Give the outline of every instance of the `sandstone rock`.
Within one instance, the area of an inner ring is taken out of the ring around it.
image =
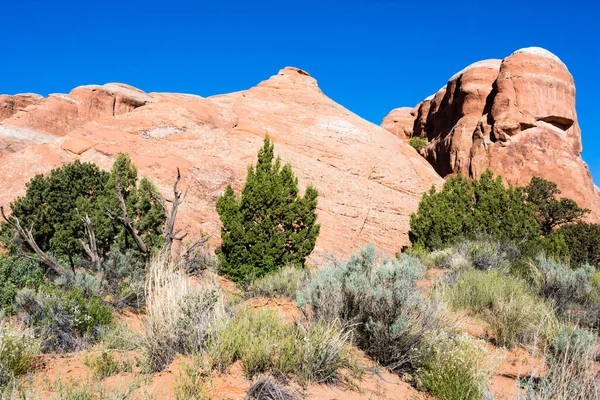
[[[533,176],[539,176],[557,183],[563,195],[574,199],[582,206],[593,210],[592,218],[600,219],[600,198],[595,191],[590,172],[581,157],[581,136],[575,108],[575,88],[573,79],[566,66],[554,55],[546,50],[538,48],[520,49],[503,60],[487,60],[473,64],[453,76],[441,90],[418,105],[414,123],[414,135],[428,138],[429,142],[423,154],[441,176],[459,173],[469,177],[478,177],[488,168],[500,175],[511,185],[526,185]],[[394,127],[381,125],[393,132]]]
[[[389,131],[401,139],[407,140],[412,136],[414,124],[417,112],[416,108],[402,107],[393,110],[385,117],[381,125],[385,129]]]
[[[67,138],[61,146],[63,150],[70,152],[74,154],[79,155],[93,147],[94,143],[84,139],[78,138]]]
[[[0,122],[7,126],[21,127],[59,136],[62,136],[86,123],[95,119],[107,116],[114,116],[129,112],[154,100],[153,98],[140,90],[127,85],[111,83],[102,86],[94,85],[81,86],[74,89],[68,94],[51,94],[45,99],[36,98],[27,109],[18,110]]]
[[[311,182],[319,191],[319,221],[322,227],[315,254],[316,259],[328,252],[347,254],[369,241],[391,253],[408,243],[409,216],[416,208],[422,195],[433,184],[440,186],[444,182],[430,165],[407,144],[385,130],[364,120],[325,96],[309,73],[295,68],[285,68],[276,75],[248,90],[206,98],[190,95],[167,93],[151,93],[150,98],[140,97],[146,104],[113,116],[102,93],[93,94],[96,104],[88,98],[89,92],[70,94],[68,98],[98,106],[85,117],[93,119],[69,131],[62,142],[35,144],[0,157],[0,169],[9,185],[0,192],[0,204],[6,204],[24,192],[25,184],[35,173],[46,172],[62,163],[75,160],[92,161],[108,170],[119,152],[128,152],[142,174],[151,177],[165,195],[169,197],[177,166],[183,172],[180,187],[187,190],[185,202],[180,209],[180,227],[191,232],[190,238],[201,229],[211,235],[213,245],[219,241],[220,224],[214,202],[230,182],[238,193],[243,184],[249,164],[256,162],[256,153],[267,132],[275,143],[275,150],[282,160],[292,164],[302,190]]]
[[[0,121],[10,117],[16,113],[28,107],[28,106],[40,103],[43,99],[43,96],[36,94],[25,93],[27,94],[18,94],[13,96],[7,95],[0,95]]]

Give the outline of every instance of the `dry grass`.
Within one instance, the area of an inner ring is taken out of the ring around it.
[[[199,286],[192,286],[182,264],[171,259],[168,255],[160,254],[150,262],[146,283],[147,318],[145,323],[144,340],[149,362],[149,369],[156,371],[161,369],[171,361],[177,353],[188,354],[201,351],[207,331],[212,322],[224,314],[223,298],[220,287],[214,282],[203,283]]]

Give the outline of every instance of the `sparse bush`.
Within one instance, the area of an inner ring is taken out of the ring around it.
[[[514,261],[518,258],[519,250],[514,246],[506,244],[502,244],[492,238],[469,241],[463,241],[456,246],[457,253],[462,254],[470,261],[475,269],[484,270],[507,267],[509,263]]]
[[[419,367],[416,374],[417,379],[420,385],[441,400],[478,400],[482,399],[494,368],[484,342],[480,340],[471,339],[465,334],[453,337],[442,331],[433,331],[426,334],[417,352],[419,361]]]
[[[230,319],[222,323],[216,330],[211,333],[207,348],[211,368],[224,371],[237,360],[241,361],[246,377],[250,379],[258,375],[270,372],[296,378],[301,384],[329,382],[335,380],[338,369],[345,365],[344,349],[349,337],[349,332],[335,326],[318,323],[313,325],[292,324],[284,320],[272,310],[267,309],[254,312],[242,308]]]
[[[454,259],[456,255],[456,250],[452,247],[448,247],[443,249],[434,250],[430,252],[427,252],[419,257],[423,264],[430,268],[449,269],[453,269]]]
[[[3,314],[0,311],[0,389],[6,386],[15,378],[26,373],[32,368],[40,348],[39,343],[30,333],[14,330],[2,325]]]
[[[417,258],[403,254],[397,259],[390,259],[384,256],[378,259],[375,247],[370,245],[362,249],[360,255],[354,254],[345,262],[329,265],[319,270],[315,274],[298,293],[298,302],[300,306],[310,305],[315,319],[324,322],[338,320],[348,323],[356,323],[355,335],[357,344],[377,361],[397,371],[409,370],[414,367],[413,351],[426,331],[436,328],[439,322],[438,314],[431,302],[421,296],[416,289],[416,281],[423,276],[424,267]]]
[[[279,272],[256,279],[250,282],[246,289],[246,295],[249,297],[285,297],[295,299],[298,286],[304,275],[302,269],[292,265],[288,265]]]
[[[557,324],[556,317],[552,309],[541,298],[524,293],[512,295],[508,298],[498,302],[488,318],[492,332],[497,343],[502,346],[511,347],[518,344],[527,345],[545,344],[553,337],[554,331]]]
[[[224,315],[222,291],[216,282],[204,283],[197,287],[192,287],[182,266],[171,260],[166,254],[161,254],[150,262],[146,285],[147,315],[145,323],[144,342],[148,355],[150,368],[155,371],[160,370],[174,358],[176,354],[189,354],[201,351],[208,329],[213,322]]]
[[[426,147],[428,143],[426,138],[422,138],[417,136],[414,136],[409,139],[408,144],[414,148],[417,152],[419,152]]]
[[[219,258],[214,252],[208,244],[204,243],[199,246],[195,246],[192,244],[187,245],[185,250],[183,253],[183,261],[186,271],[191,275],[200,275],[204,270],[209,270],[215,273],[219,273]]]
[[[259,150],[257,165],[249,167],[245,184],[240,199],[236,196],[230,184],[217,202],[216,207],[223,226],[221,230],[222,246],[217,250],[220,262],[219,273],[238,283],[260,277],[278,270],[287,264],[295,264],[303,267],[307,256],[312,252],[321,226],[316,223],[317,190],[309,184],[303,197],[299,196],[298,181],[294,175],[290,164],[281,167],[279,157],[274,161],[274,146],[267,135],[263,147]]]
[[[456,309],[470,310],[475,312],[479,312],[497,307],[498,303],[503,302],[512,297],[521,296],[528,293],[533,300],[534,298],[533,293],[526,282],[518,278],[503,274],[499,271],[484,271],[470,270],[463,273],[454,285],[450,285],[445,292],[445,298],[452,307]]]
[[[531,378],[524,381],[525,392],[522,398],[529,400],[569,400],[573,399],[590,400],[600,398],[596,377],[597,371],[594,367],[594,363],[597,353],[596,346],[597,336],[586,330],[565,326],[559,329],[549,348],[548,354],[545,355],[545,360],[548,367],[547,373],[538,379]]]
[[[136,333],[129,329],[123,324],[119,323],[108,327],[104,327],[100,332],[99,339],[103,350],[106,351],[116,350],[123,351],[130,351],[139,348],[142,344],[142,338]]]
[[[479,313],[490,323],[491,329],[498,344],[509,347],[518,344],[532,344],[537,339],[543,336],[544,340],[550,339],[556,320],[552,308],[542,299],[536,296],[528,284],[519,278],[508,275],[503,275],[499,270],[485,271],[472,270],[465,272],[454,284],[449,286],[445,292],[446,299],[453,308],[469,310]]]
[[[253,382],[246,395],[244,400],[299,400],[300,398],[292,390],[287,388],[281,383],[272,377],[270,376],[261,376]]]
[[[103,275],[103,290],[113,298],[112,305],[118,307],[130,307],[139,308],[143,306],[145,301],[144,282],[145,284],[145,271],[146,263],[131,249],[121,252],[117,246],[113,246],[108,255],[102,263],[99,268]]]
[[[109,352],[103,351],[97,355],[90,355],[83,360],[85,365],[92,370],[93,374],[96,378],[101,380],[114,375],[124,372],[131,372],[133,366],[126,360],[122,360],[117,358]]]
[[[589,265],[585,265],[577,269],[571,269],[552,259],[541,256],[536,257],[536,265],[541,274],[540,287],[540,291],[543,296],[553,301],[557,310],[561,315],[565,315],[568,311],[572,303],[583,301],[586,296],[592,291],[590,281],[595,268]]]
[[[210,399],[209,392],[209,388],[211,377],[210,373],[207,372],[203,354],[195,354],[191,356],[191,361],[183,364],[179,369],[177,380],[174,385],[175,395],[175,400],[199,400]]]
[[[50,286],[50,282],[46,281],[44,271],[36,262],[19,257],[0,257],[0,282],[2,282],[0,286],[0,312],[3,308],[7,314],[10,315],[14,314],[15,310],[14,304],[17,293],[20,289],[27,288],[35,290],[44,286]]]
[[[35,334],[42,342],[42,351],[47,352],[66,352],[73,351],[82,346],[86,340],[97,340],[101,329],[113,322],[112,311],[97,297],[87,298],[79,291],[73,288],[66,292],[56,289],[47,293],[34,291],[30,289],[23,289],[17,294],[16,301],[18,310],[24,313],[24,322],[32,328]]]
[[[92,274],[84,270],[78,270],[74,275],[72,282],[68,283],[65,283],[65,288],[67,288],[71,285],[75,287],[77,291],[81,293],[85,298],[91,298],[100,294],[102,285],[102,281]],[[57,283],[61,283],[62,277],[56,280]]]

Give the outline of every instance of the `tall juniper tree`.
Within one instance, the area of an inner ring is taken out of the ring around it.
[[[316,223],[317,191],[312,185],[308,186],[303,197],[299,195],[298,180],[294,175],[290,163],[282,167],[278,156],[274,161],[274,146],[267,135],[262,148],[258,152],[258,160],[256,166],[249,166],[246,181],[240,197],[236,196],[230,184],[224,194],[217,201],[217,211],[223,225],[221,231],[222,246],[218,250],[220,262],[220,271],[229,278],[237,282],[241,282],[279,270],[284,265],[289,263],[304,266],[305,260],[314,247],[321,226]]]

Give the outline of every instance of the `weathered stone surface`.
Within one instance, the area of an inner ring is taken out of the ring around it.
[[[98,118],[117,115],[129,112],[136,108],[154,101],[152,97],[141,91],[130,86],[116,83],[112,83],[101,86],[95,85],[80,86],[74,89],[68,94],[50,94],[47,99],[38,99],[25,109],[21,109],[2,120],[2,125],[31,129],[45,133],[61,136],[81,126],[87,122]]]
[[[389,131],[401,139],[407,140],[412,136],[414,124],[417,113],[417,108],[401,107],[393,110],[385,117],[381,125],[385,129]]]
[[[533,176],[539,176],[557,183],[563,195],[574,199],[581,205],[593,210],[592,219],[600,219],[600,198],[597,194],[588,168],[581,158],[581,136],[575,108],[575,88],[573,78],[565,65],[554,55],[546,50],[538,48],[520,49],[503,60],[487,60],[473,64],[456,74],[448,81],[447,85],[418,105],[413,127],[413,134],[427,138],[430,142],[422,153],[442,177],[458,173],[471,177],[479,177],[488,167],[512,185],[526,185]],[[395,127],[381,125],[393,132]]]
[[[27,93],[25,94],[18,94],[13,96],[7,95],[0,95],[0,121],[10,117],[19,111],[23,110],[29,106],[40,103],[44,99],[42,95]]]
[[[0,193],[0,204],[5,204],[24,192],[25,184],[35,173],[46,172],[62,163],[77,159],[94,162],[108,169],[119,152],[128,152],[142,174],[151,177],[165,195],[169,197],[177,166],[182,170],[181,188],[187,190],[187,196],[180,210],[181,227],[196,234],[202,229],[210,234],[214,245],[218,242],[220,225],[214,202],[230,182],[238,192],[243,185],[248,165],[256,161],[256,153],[267,132],[275,143],[275,150],[282,160],[292,164],[302,189],[312,182],[319,191],[319,222],[323,225],[314,257],[322,256],[327,252],[345,254],[370,241],[386,251],[395,251],[408,242],[409,216],[416,208],[423,193],[434,184],[439,186],[444,182],[430,165],[407,144],[385,130],[360,118],[324,95],[313,78],[297,68],[285,68],[276,75],[248,90],[206,98],[189,95],[166,93],[151,93],[149,99],[142,95],[143,104],[123,113],[111,113],[104,93],[70,94],[69,98],[92,104],[85,96],[93,96],[98,106],[84,118],[94,118],[70,131],[54,131],[58,141],[32,145],[0,157],[0,170],[8,185]],[[47,115],[43,102],[37,109]],[[47,98],[44,103],[59,101]],[[77,119],[84,113],[77,111]]]

